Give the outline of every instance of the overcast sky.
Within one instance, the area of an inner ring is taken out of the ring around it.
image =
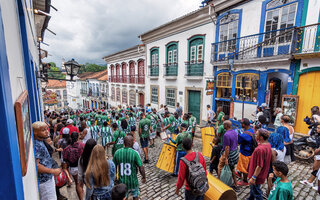
[[[51,8],[51,14],[52,16],[47,27],[58,35],[54,35],[47,31],[45,32],[44,41],[51,46],[42,45],[42,48],[48,50],[50,56],[43,61],[48,62],[56,62],[57,66],[61,66],[61,62],[63,58],[67,61],[73,58],[81,64],[88,63],[106,64],[102,59],[102,57],[133,46],[141,43],[137,36],[169,21],[186,14],[199,8],[202,0],[56,0],[51,2],[59,11],[57,12]]]

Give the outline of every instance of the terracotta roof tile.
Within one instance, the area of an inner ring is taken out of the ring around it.
[[[95,79],[101,80],[100,79],[100,77],[103,81],[105,79],[106,81],[108,77],[108,73],[107,70],[102,70],[104,71],[96,72],[86,72],[79,75],[77,76],[81,79],[79,80]]]
[[[54,88],[65,88],[66,86],[66,81],[54,80],[48,80],[48,82],[47,87]]]

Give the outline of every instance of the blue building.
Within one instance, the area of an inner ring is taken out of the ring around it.
[[[38,10],[50,13],[50,0],[35,0],[31,1],[19,0],[2,0],[0,3],[0,113],[1,127],[0,156],[2,160],[0,167],[1,174],[0,183],[0,199],[39,199],[38,185],[36,165],[33,146],[33,135],[31,125],[34,121],[43,120],[40,80],[37,77],[42,66],[39,62],[44,55],[44,51],[40,49],[40,41],[43,41],[44,33],[49,21],[49,17],[45,15],[39,15]],[[17,107],[20,101],[22,105],[21,113]]]

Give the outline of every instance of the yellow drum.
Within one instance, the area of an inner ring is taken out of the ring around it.
[[[170,144],[164,144],[161,151],[160,155],[157,162],[156,167],[162,170],[172,173],[174,172],[175,160],[176,151],[176,147]]]
[[[206,127],[201,129],[202,141],[202,152],[203,156],[209,157],[211,156],[212,146],[210,144],[215,136],[214,129],[213,127]]]
[[[224,199],[231,200],[236,200],[237,198],[235,191],[221,181],[219,179],[208,173],[207,178],[208,178],[209,190],[205,193],[204,200],[226,200]]]

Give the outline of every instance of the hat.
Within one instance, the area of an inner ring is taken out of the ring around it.
[[[65,128],[62,130],[62,134],[69,134],[70,130],[69,128]]]
[[[267,107],[267,104],[266,103],[262,103],[260,107]]]
[[[66,123],[69,124],[73,124],[74,121],[72,119],[68,119]]]
[[[241,124],[243,124],[247,126],[251,125],[250,124],[250,123],[249,119],[245,118],[243,120],[242,118]]]

